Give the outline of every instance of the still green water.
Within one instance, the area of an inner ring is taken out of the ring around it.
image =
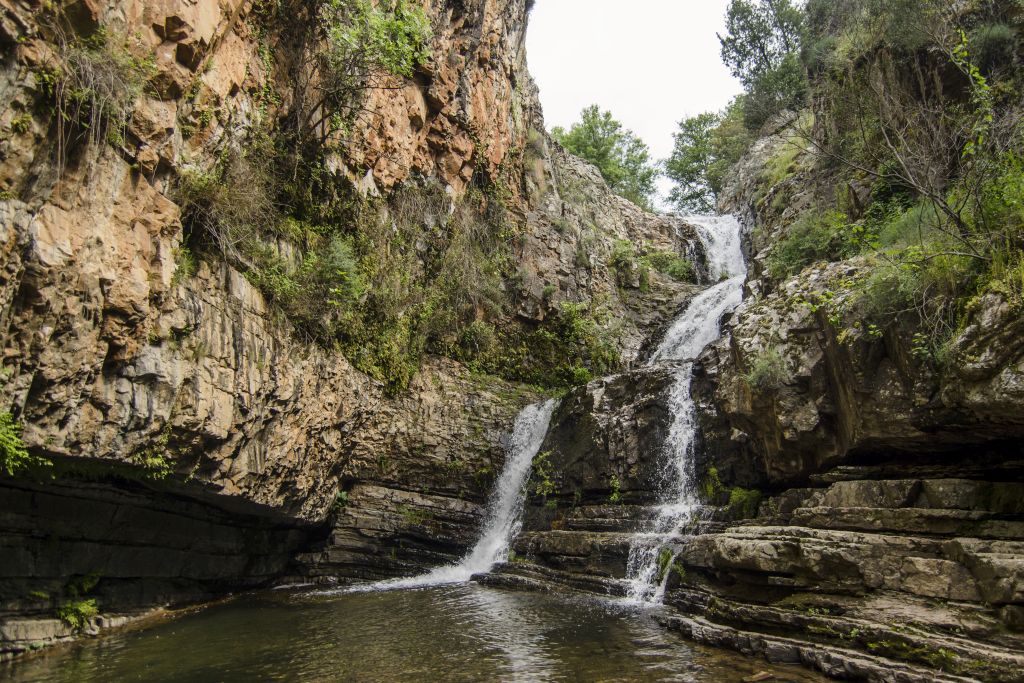
[[[800,669],[772,667],[764,662],[692,644],[658,626],[647,613],[586,596],[501,591],[470,584],[416,590],[338,594],[284,591],[247,595],[154,626],[85,641],[0,667],[0,678],[21,681],[146,681],[231,682],[276,681],[426,682],[443,681],[676,681],[729,682],[763,671],[775,673],[774,681],[810,682],[824,680]]]

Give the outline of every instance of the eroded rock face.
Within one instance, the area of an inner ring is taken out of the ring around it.
[[[842,282],[862,276],[871,266],[855,261],[813,267],[764,296],[751,298],[735,313],[725,336],[702,355],[693,388],[702,408],[707,448],[730,479],[747,486],[794,484],[847,458],[862,459],[893,451],[937,458],[970,444],[992,446],[1018,439],[1024,431],[1024,413],[1019,409],[1022,345],[1018,336],[1019,320],[998,296],[979,302],[966,329],[952,342],[951,368],[941,375],[929,358],[915,351],[914,329],[905,326],[882,334],[861,326],[856,308],[835,314],[852,295]],[[753,386],[748,373],[768,349],[779,353],[785,365],[785,377],[772,387]],[[815,298],[829,292],[830,306],[816,306]]]
[[[612,502],[654,503],[662,476],[663,448],[671,419],[667,403],[667,394],[676,378],[673,368],[659,367],[641,369],[595,381],[564,396],[554,415],[530,481],[531,497],[527,507],[525,529],[541,528],[550,522],[550,513],[563,516],[569,507],[606,503],[614,495]]]

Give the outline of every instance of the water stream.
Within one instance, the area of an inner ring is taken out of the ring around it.
[[[543,442],[553,413],[558,403],[555,398],[526,407],[517,417],[507,450],[505,464],[491,495],[480,537],[472,549],[457,564],[442,566],[416,577],[383,581],[342,589],[342,592],[365,592],[430,587],[469,581],[471,575],[488,572],[497,563],[507,560],[511,543],[521,528],[526,483],[532,470],[532,463]]]
[[[696,296],[672,325],[647,362],[651,366],[687,360],[676,371],[676,377],[669,393],[669,409],[672,419],[665,445],[657,513],[647,527],[632,539],[627,566],[627,600],[637,604],[661,604],[667,579],[667,568],[675,558],[667,545],[692,518],[699,502],[695,489],[692,452],[697,430],[695,407],[691,396],[692,360],[709,344],[720,336],[719,324],[723,315],[741,303],[746,268],[742,250],[741,225],[731,216],[695,216],[687,219],[696,225],[706,251],[710,279],[719,282]]]

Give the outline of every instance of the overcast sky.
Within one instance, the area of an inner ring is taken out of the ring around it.
[[[548,128],[572,125],[583,108],[596,102],[649,144],[654,159],[662,159],[670,155],[678,120],[706,111],[722,109],[741,88],[721,62],[716,34],[723,31],[726,0],[537,0],[530,18],[527,47],[530,70],[538,84]]]

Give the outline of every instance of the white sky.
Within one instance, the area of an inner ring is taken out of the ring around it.
[[[607,110],[648,144],[654,159],[664,159],[672,152],[672,136],[680,119],[706,111],[722,109],[742,88],[721,62],[716,34],[723,31],[727,0],[537,0],[530,18],[527,42],[529,68],[540,89],[547,128],[572,125],[583,108],[594,103]]]

